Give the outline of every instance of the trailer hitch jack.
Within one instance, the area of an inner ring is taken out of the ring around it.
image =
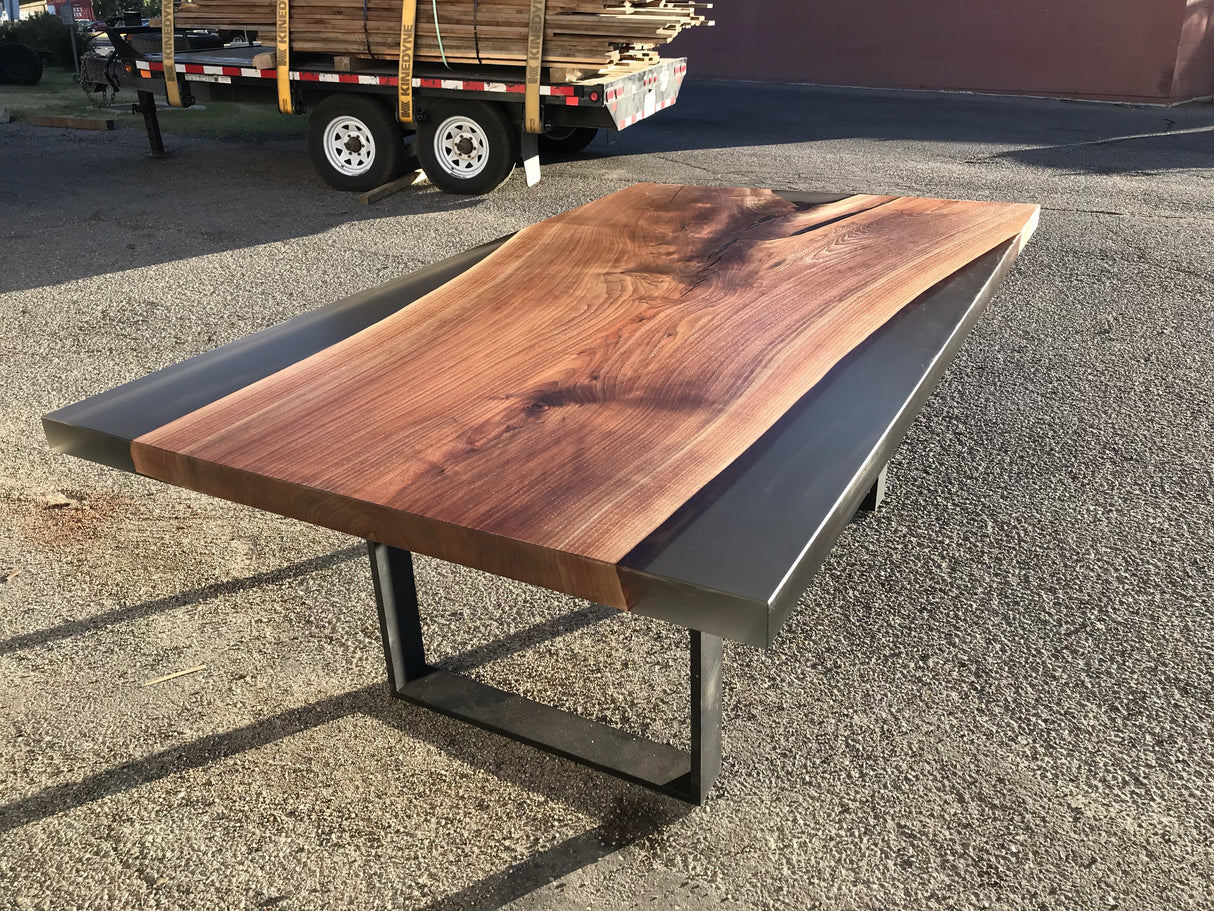
[[[137,92],[138,100],[137,104],[132,105],[132,112],[142,114],[147,132],[150,149],[150,157],[157,158],[166,157],[169,153],[165,150],[158,121],[155,98],[152,92],[142,90]]]

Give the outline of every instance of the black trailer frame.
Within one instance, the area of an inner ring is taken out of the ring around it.
[[[546,80],[541,86],[541,108],[546,137],[573,137],[565,151],[575,151],[599,130],[620,131],[675,104],[687,70],[686,58],[673,58],[614,77],[600,77],[567,82]],[[522,67],[491,67],[421,64],[414,69],[413,93],[418,139],[424,139],[430,112],[451,110],[451,103],[479,102],[497,111],[511,133],[510,165],[521,159],[527,167],[529,184],[538,181],[538,137],[523,130],[524,79]],[[272,47],[252,44],[189,51],[193,39],[216,36],[178,30],[177,43],[187,49],[175,51],[175,73],[183,106],[210,101],[277,104],[276,70],[254,67],[252,58]],[[166,96],[164,68],[159,53],[140,52],[132,43],[132,36],[160,37],[159,28],[114,26],[106,31],[113,51],[88,53],[82,61],[81,82],[99,92],[107,88],[135,90],[139,101],[131,108],[143,116],[152,154],[166,154],[157,116],[156,96]],[[357,70],[340,70],[333,55],[293,53],[290,80],[295,113],[314,111],[332,96],[371,95],[393,112],[398,91],[397,67],[390,61],[361,61]],[[436,184],[446,187],[427,166],[427,173]]]

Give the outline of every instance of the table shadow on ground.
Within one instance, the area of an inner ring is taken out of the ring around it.
[[[0,656],[57,642],[77,636],[96,632],[122,623],[136,621],[167,611],[198,604],[219,597],[266,586],[271,586],[330,568],[357,558],[365,558],[365,547],[357,545],[242,578],[212,583],[194,589],[62,623],[50,628],[29,632],[0,641]]]
[[[536,750],[392,698],[384,684],[375,684],[290,710],[221,734],[211,735],[106,769],[79,781],[49,787],[0,807],[0,833],[13,830],[185,771],[201,768],[358,713],[375,719],[410,736],[424,740],[457,761],[601,819],[597,826],[427,905],[424,911],[490,911],[650,836],[691,812],[691,806],[568,763],[568,776],[535,775]],[[595,604],[536,624],[441,662],[449,670],[465,670],[499,659],[618,614],[613,610]],[[274,579],[288,579],[362,555],[362,547],[353,547],[234,583],[225,583],[134,606],[101,618],[107,625],[144,616],[237,587],[246,588]],[[81,629],[54,628],[42,641],[54,641],[92,628],[83,620]],[[586,775],[595,775],[596,787],[586,788]],[[553,763],[567,762],[551,756]]]

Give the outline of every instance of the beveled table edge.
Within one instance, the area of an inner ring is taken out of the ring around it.
[[[42,425],[53,450],[136,474],[129,445],[136,438],[275,373],[353,335],[391,315],[471,268],[505,243],[512,234],[448,258],[394,280],[308,312],[45,415]]]
[[[836,366],[711,485],[700,492],[620,564],[621,577],[634,612],[764,647],[770,645],[911,425],[1020,253],[1018,238],[997,247],[917,298]]]
[[[633,611],[753,645],[769,646],[894,450],[1016,258],[1019,246],[1014,238],[968,265],[915,300],[842,361],[720,477],[694,497],[622,561],[618,569]],[[53,450],[135,473],[130,451],[131,440],[331,346],[392,314],[479,263],[509,239],[509,235],[160,370],[43,416],[44,430]],[[779,484],[805,478],[822,458],[811,449],[814,428],[837,425],[840,409],[855,413],[856,398],[863,398],[870,417],[866,431],[854,438],[846,459],[833,462],[831,502],[815,512],[797,514],[796,531],[755,518],[766,490],[780,497]],[[796,551],[780,571],[762,565],[729,581],[710,578],[726,551],[742,557],[730,565],[750,565],[745,552],[770,554],[775,534]],[[889,384],[876,421],[864,371],[882,369]],[[810,206],[841,200],[852,194],[772,191],[793,203]],[[894,378],[888,369],[891,352],[908,351],[908,342],[923,366]]]

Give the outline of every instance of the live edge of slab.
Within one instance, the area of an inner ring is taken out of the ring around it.
[[[756,644],[769,643],[1036,225],[1036,206],[640,185],[523,230],[518,234],[46,416],[47,436],[57,449],[278,513]]]

